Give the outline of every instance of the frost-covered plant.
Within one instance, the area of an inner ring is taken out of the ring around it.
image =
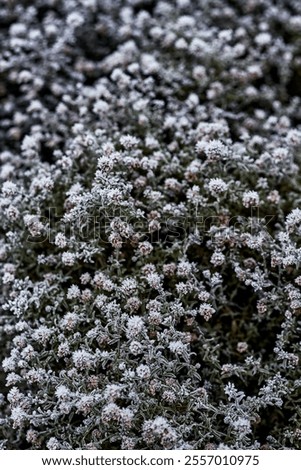
[[[100,0],[1,1],[0,65],[1,137],[1,237],[0,241],[1,287],[0,343],[1,347],[1,447],[11,449],[274,449],[301,449],[300,407],[301,217],[300,39],[301,35],[301,4],[295,1],[239,0]]]

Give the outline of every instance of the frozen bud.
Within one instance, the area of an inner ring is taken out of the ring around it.
[[[129,427],[133,424],[132,423],[134,416],[134,412],[131,410],[127,408],[121,410],[121,420],[123,425],[127,427]]]
[[[85,273],[81,275],[80,280],[83,285],[88,284],[91,280],[91,275],[89,273]]]
[[[121,446],[121,450],[133,450],[135,447],[137,443],[137,439],[124,436],[122,439]]]
[[[160,145],[157,139],[155,139],[155,137],[151,135],[150,135],[145,138],[145,143],[146,147],[151,149],[155,149],[160,147]]]
[[[8,392],[7,396],[7,400],[8,400],[10,404],[15,405],[21,404],[24,399],[24,394],[20,392],[18,388],[16,387],[12,387],[12,389]]]
[[[149,232],[152,233],[160,230],[161,226],[160,222],[157,220],[151,220],[148,225]]]
[[[202,303],[199,308],[199,312],[202,317],[207,321],[211,319],[211,317],[215,314],[215,310],[214,309],[210,304],[206,303]]]
[[[114,248],[119,249],[122,247],[123,243],[122,239],[119,233],[117,232],[112,232],[109,236],[108,241],[109,239],[109,241],[113,247]]]
[[[201,65],[198,65],[194,67],[192,71],[192,77],[196,80],[205,82],[207,79],[206,69],[205,67]]]
[[[56,25],[52,24],[45,24],[44,27],[46,36],[48,37],[52,36],[56,36],[58,32],[58,29]]]
[[[16,406],[11,409],[11,418],[13,422],[13,427],[14,429],[21,428],[24,424],[26,420],[28,415],[27,414],[21,406]]]
[[[188,44],[186,40],[184,38],[180,38],[176,41],[175,46],[175,48],[179,50],[183,50],[183,51],[187,49],[188,48]]]
[[[139,141],[139,139],[133,136],[129,135],[125,135],[120,138],[120,144],[126,149],[130,149],[138,145]]]
[[[9,35],[12,37],[21,37],[25,36],[27,32],[27,28],[25,24],[21,23],[14,23],[10,26],[9,31]]]
[[[89,8],[93,10],[97,7],[97,0],[80,0],[80,2],[85,8]]]
[[[71,399],[72,398],[72,394],[70,390],[66,386],[62,385],[61,385],[59,386],[58,386],[55,392],[55,396],[59,399],[63,401],[67,401]]]
[[[300,311],[301,307],[301,300],[293,300],[290,304],[290,308],[293,310],[297,310]]]
[[[142,318],[138,316],[133,316],[128,320],[126,330],[126,335],[128,339],[130,339],[134,338],[144,332],[145,328],[145,326],[144,322]]]
[[[99,382],[99,377],[95,375],[90,375],[87,382],[88,382],[88,388],[92,390],[98,388]]]
[[[27,227],[29,231],[32,236],[37,236],[41,235],[44,230],[44,228],[43,224],[39,221],[39,217],[35,215],[25,215],[23,219],[24,221],[25,226]]]
[[[84,395],[77,401],[76,406],[77,411],[81,412],[85,415],[87,415],[91,410],[94,404],[94,397],[91,395]]]
[[[167,178],[164,183],[164,185],[165,189],[178,193],[181,191],[182,187],[181,183],[176,179],[174,178]]]
[[[95,299],[95,304],[98,308],[102,308],[105,305],[108,298],[106,295],[102,294],[98,295]]]
[[[213,82],[212,82],[209,88],[206,93],[207,99],[209,100],[213,100],[221,96],[223,96],[222,95],[224,91],[224,86],[221,82],[217,81]]]
[[[210,262],[215,266],[222,266],[220,265],[224,264],[226,258],[225,257],[223,253],[219,251],[215,251],[211,257]]]
[[[174,404],[177,400],[177,397],[175,393],[171,390],[165,390],[162,395],[162,400],[170,404]]]
[[[5,213],[8,219],[9,220],[14,222],[15,221],[19,218],[20,213],[19,211],[15,206],[11,205],[6,209]]]
[[[141,365],[136,368],[136,372],[137,376],[143,379],[146,379],[150,377],[151,373],[150,368],[146,365]]]
[[[78,350],[80,351],[75,351],[72,356],[75,367],[80,370],[91,369],[95,367],[95,357],[90,353],[84,350]]]
[[[119,399],[120,399],[122,393],[123,387],[122,385],[118,384],[110,384],[106,386],[103,392],[103,396],[106,401],[113,402]]]
[[[192,272],[192,264],[189,262],[185,261],[181,261],[178,266],[177,271],[177,275],[183,277],[188,277]]]
[[[209,180],[208,187],[211,194],[211,195],[215,196],[223,193],[227,191],[228,187],[227,183],[225,183],[222,179],[218,178],[214,178]]]
[[[37,443],[39,434],[38,433],[38,432],[32,429],[29,429],[26,434],[26,441],[33,444]]]
[[[258,46],[265,46],[271,43],[272,38],[270,34],[266,32],[262,32],[255,37],[255,41]]]
[[[277,190],[273,190],[268,194],[267,199],[268,201],[274,204],[278,204],[280,200],[280,196],[278,191]]]
[[[121,283],[121,287],[120,288],[123,294],[127,296],[128,296],[134,293],[137,289],[138,285],[136,280],[132,278],[127,278]]]
[[[266,312],[267,310],[267,306],[264,300],[259,300],[257,303],[257,309],[259,314],[262,314]]]
[[[187,352],[187,346],[181,341],[173,341],[169,344],[168,348],[169,346],[170,351],[176,354],[182,355],[183,353]]]
[[[33,77],[31,72],[27,70],[22,70],[19,74],[18,78],[18,82],[21,83],[27,83],[31,81]]]
[[[177,0],[176,3],[178,8],[182,9],[187,8],[191,5],[191,0]],[[186,16],[181,18],[187,18],[186,22],[185,23],[186,25],[191,27],[194,26],[195,22],[194,18],[193,18],[189,16]],[[188,19],[192,19],[189,22],[188,24]]]
[[[10,181],[7,181],[3,183],[2,188],[2,194],[6,197],[10,197],[16,195],[18,191],[18,188],[16,184]]]
[[[84,289],[81,295],[81,298],[83,302],[88,302],[92,297],[92,293],[90,289]]]
[[[101,99],[100,99],[96,101],[93,107],[93,112],[96,114],[104,115],[108,112],[110,108],[109,104],[105,101]]]
[[[31,158],[36,156],[37,155],[40,148],[40,142],[38,137],[36,136],[32,136],[26,135],[28,136],[25,136],[22,142],[21,148],[22,152],[26,157]]]
[[[7,272],[3,274],[2,278],[2,282],[5,286],[5,284],[9,284],[13,282],[15,279],[15,278],[14,274]]]
[[[176,290],[178,294],[182,295],[186,295],[193,291],[193,286],[192,284],[187,282],[188,283],[181,282],[176,284]]]
[[[177,268],[176,264],[174,263],[169,263],[164,265],[163,266],[163,274],[167,277],[172,277],[174,275]]]
[[[93,279],[93,283],[96,287],[101,288],[103,288],[104,283],[106,279],[105,275],[101,272],[96,272]]]
[[[208,301],[210,298],[210,293],[204,290],[201,290],[198,295],[198,299],[202,302],[208,302]]]
[[[295,208],[286,218],[286,228],[288,231],[289,232],[293,232],[301,223],[301,211],[299,208]]]
[[[259,196],[257,192],[255,191],[248,191],[243,194],[243,196],[242,201],[244,206],[247,208],[251,207],[252,206],[258,206],[259,204]]]
[[[60,443],[57,438],[53,437],[52,437],[47,441],[46,445],[47,449],[52,450],[60,450],[62,449],[62,445]]]
[[[108,405],[104,406],[103,411],[102,409],[101,417],[104,424],[108,424],[109,423],[112,421],[119,421],[121,413],[121,409],[114,403],[109,403]]]
[[[16,361],[14,357],[11,356],[6,358],[2,361],[2,367],[5,373],[6,372],[11,372],[15,370],[16,368]]]
[[[30,344],[23,349],[21,353],[21,357],[26,360],[30,360],[37,356],[37,354],[33,347]]]
[[[141,189],[139,188],[143,188],[145,187],[147,183],[147,179],[143,176],[141,176],[137,177],[134,181],[134,183],[133,183],[135,187]]]
[[[156,268],[154,264],[150,263],[148,263],[141,267],[141,271],[144,275],[148,275],[149,274],[154,273],[156,272]]]
[[[139,298],[135,297],[130,297],[127,301],[125,306],[127,310],[131,311],[129,312],[134,312],[138,310],[139,310],[140,306],[141,306],[141,302]]]
[[[299,286],[301,286],[301,276],[299,276],[295,279],[295,283]]]
[[[60,324],[61,328],[71,331],[72,330],[76,327],[79,321],[79,317],[76,313],[70,312],[66,314],[65,314],[63,318],[61,319]]]
[[[152,210],[148,215],[148,219],[153,220],[159,219],[161,216],[160,212],[159,212],[156,210]]]
[[[67,295],[67,299],[74,299],[79,298],[81,293],[79,287],[73,284],[68,290]]]
[[[76,255],[74,253],[70,252],[66,252],[62,254],[62,263],[67,266],[73,266],[75,264],[76,260]]]
[[[36,341],[42,344],[45,344],[51,337],[53,332],[52,329],[42,325],[32,334],[32,338]]]
[[[294,129],[290,129],[292,130],[288,131],[286,138],[287,143],[290,145],[296,146],[300,146],[301,144],[301,131]]]
[[[251,424],[249,419],[244,417],[240,417],[235,421],[232,423],[234,429],[241,434],[245,435],[250,433],[252,431],[251,428]]]
[[[142,72],[146,75],[151,75],[157,73],[160,69],[160,65],[152,54],[148,54],[144,53],[141,57],[141,66]]]
[[[9,387],[12,385],[16,385],[15,384],[22,381],[22,379],[19,375],[12,372],[8,374],[7,373],[6,382],[6,386]]]
[[[228,148],[222,141],[218,140],[212,140],[208,142],[206,141],[201,141],[197,142],[196,147],[196,152],[199,154],[205,154],[209,161],[217,161],[228,157],[229,156],[229,152]]]
[[[66,247],[67,243],[67,240],[64,234],[60,232],[56,235],[55,240],[55,245],[59,247],[59,248],[63,248]]]
[[[146,241],[144,242],[140,242],[138,246],[138,249],[140,253],[144,256],[148,255],[149,254],[153,251],[153,247],[152,244]]]
[[[115,287],[113,282],[109,279],[104,279],[103,286],[102,285],[103,290],[110,292],[112,292],[113,291]]]
[[[58,347],[58,357],[64,357],[68,355],[69,355],[70,351],[70,347],[68,343],[68,342],[64,341],[66,342],[61,343]]]
[[[154,289],[159,289],[161,286],[161,277],[156,273],[151,273],[146,276],[148,284]]]
[[[81,25],[85,22],[84,18],[79,12],[75,11],[74,11],[67,16],[67,25],[75,28]]]
[[[143,347],[141,343],[137,341],[132,341],[130,344],[129,349],[131,353],[132,354],[136,356],[137,355],[141,354],[143,350]]]
[[[252,64],[247,67],[247,71],[250,76],[252,79],[256,79],[261,77],[263,72],[262,71],[261,65],[257,64]],[[250,91],[252,90],[253,92],[253,87],[249,87]],[[256,96],[256,91],[255,94]]]
[[[177,439],[177,435],[175,431],[164,417],[158,415],[155,419],[151,420],[147,420],[143,425],[142,431],[142,436],[145,441],[150,444],[154,442],[158,438],[163,446],[166,448],[172,448],[175,443]]]
[[[237,350],[239,353],[243,353],[247,351],[248,347],[248,344],[245,342],[238,342],[237,345]]]

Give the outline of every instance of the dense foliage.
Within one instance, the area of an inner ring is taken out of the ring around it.
[[[0,380],[2,449],[301,449],[301,378],[300,373],[301,319],[301,191],[301,3],[297,0],[22,0],[0,1],[0,107],[1,217],[0,240],[1,282],[0,350],[2,366]]]

